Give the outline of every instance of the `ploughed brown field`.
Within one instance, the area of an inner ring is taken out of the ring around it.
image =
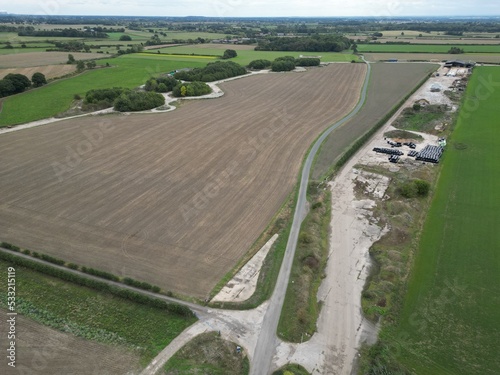
[[[74,65],[65,64],[65,65],[60,64],[56,65],[48,65],[31,67],[21,68],[10,68],[0,69],[0,80],[10,73],[17,74],[22,74],[26,76],[30,79],[34,73],[39,72],[43,74],[48,79],[59,77],[75,72],[77,67]]]
[[[305,152],[322,130],[348,113],[357,103],[366,70],[365,64],[334,64],[302,73],[263,74],[232,81],[221,85],[226,94],[220,99],[185,101],[176,111],[160,114],[112,115],[80,118],[1,135],[0,190],[0,239],[33,250],[61,258],[67,261],[156,284],[164,289],[204,298],[220,279],[237,264],[268,224],[294,186]],[[347,134],[346,145],[353,140]]]
[[[0,61],[0,68],[17,68],[34,67],[46,65],[61,64],[65,64],[68,59],[68,52],[25,52],[13,54],[2,55]],[[74,52],[72,54],[76,60],[89,60],[99,58],[107,57],[102,54]]]

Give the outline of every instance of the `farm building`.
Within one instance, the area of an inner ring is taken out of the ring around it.
[[[470,68],[474,67],[476,63],[471,61],[465,62],[466,61],[456,60],[447,60],[444,66],[449,68],[453,67]]]

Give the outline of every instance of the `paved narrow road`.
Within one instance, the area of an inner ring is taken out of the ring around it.
[[[355,108],[345,117],[329,127],[317,140],[314,144],[305,161],[302,172],[298,197],[291,230],[287,244],[286,251],[274,291],[270,300],[269,307],[265,314],[261,331],[258,340],[251,366],[250,375],[264,375],[270,373],[272,363],[272,359],[279,341],[276,335],[277,328],[289,280],[301,224],[303,218],[305,213],[307,188],[309,181],[310,170],[314,159],[322,143],[331,132],[348,121],[359,112],[365,101],[371,70],[370,64],[363,59],[367,65],[367,70],[360,98]]]

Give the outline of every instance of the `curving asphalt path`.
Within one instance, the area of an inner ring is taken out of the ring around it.
[[[322,143],[331,132],[351,119],[358,113],[365,102],[371,70],[370,64],[363,57],[363,61],[367,64],[367,70],[360,98],[355,108],[346,116],[329,127],[317,140],[311,149],[303,166],[298,197],[291,230],[288,240],[285,255],[280,270],[274,292],[271,297],[269,307],[266,312],[263,321],[261,332],[258,339],[250,371],[250,375],[264,375],[270,373],[272,363],[272,359],[279,341],[276,334],[278,324],[290,275],[302,220],[305,214],[307,189],[311,167],[314,159]]]

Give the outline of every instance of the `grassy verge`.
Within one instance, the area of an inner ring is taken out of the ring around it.
[[[237,353],[235,344],[222,339],[216,332],[209,332],[197,336],[182,348],[168,361],[164,367],[164,374],[171,375],[192,375],[199,374],[222,375],[247,375],[249,372],[250,364],[247,356],[243,353]]]
[[[83,338],[109,344],[122,346],[135,351],[141,356],[141,363],[145,365],[161,350],[166,346],[183,330],[196,321],[195,317],[182,316],[164,309],[132,301],[118,296],[108,291],[99,291],[39,272],[9,260],[1,259],[0,264],[0,283],[7,286],[7,267],[16,267],[16,311],[35,321],[59,330],[70,333]],[[0,298],[0,306],[7,308],[7,294],[2,294]]]
[[[328,250],[328,239],[331,207],[331,199],[329,190],[324,190],[315,183],[310,183],[308,191],[308,200],[310,204],[310,211],[302,224],[290,278],[290,282],[287,291],[278,327],[278,335],[285,340],[293,342],[299,342],[304,341],[311,337],[316,328],[316,321],[320,311],[320,306],[317,301],[316,296],[323,277],[323,271],[326,265]]]
[[[466,92],[466,96],[440,168],[440,173],[428,214],[423,223],[420,237],[413,241],[408,263],[413,265],[409,278],[401,280],[392,296],[393,302],[384,319],[384,323],[377,345],[364,351],[364,373],[381,373],[416,374],[496,374],[500,365],[498,353],[500,332],[498,328],[500,305],[498,298],[500,281],[499,247],[500,237],[494,218],[500,209],[497,197],[500,186],[499,158],[494,157],[499,139],[495,118],[500,94],[499,90],[491,90],[488,96],[477,99],[478,92],[483,89],[487,78],[496,83],[500,78],[500,68],[484,67],[475,70]]]
[[[310,375],[310,374],[306,369],[301,366],[297,364],[288,364],[273,373],[272,375]]]

